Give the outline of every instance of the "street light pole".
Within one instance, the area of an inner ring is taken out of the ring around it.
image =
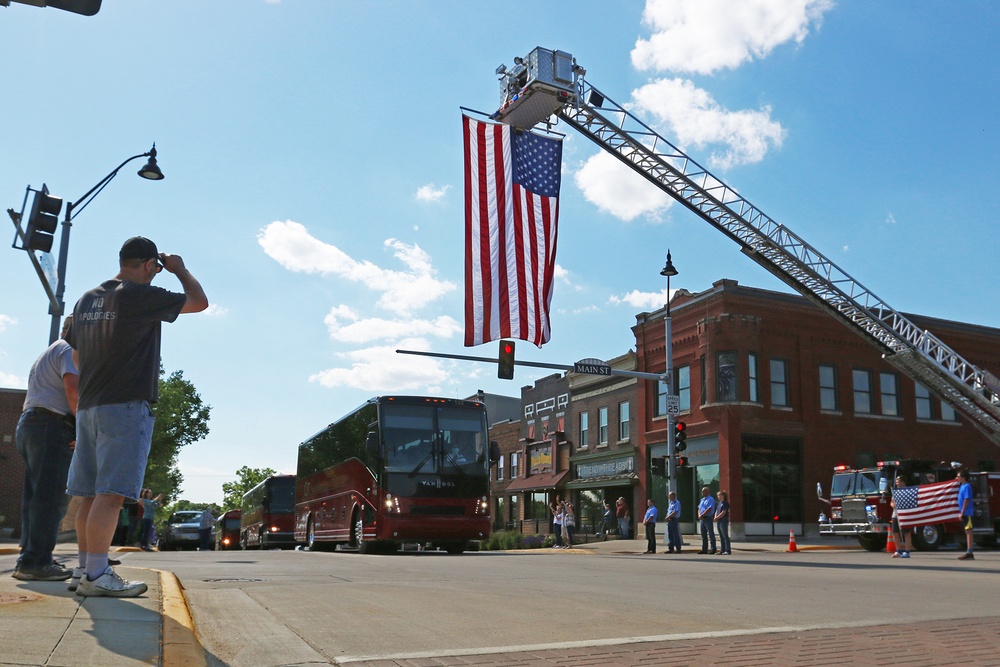
[[[154,142],[151,151],[133,156],[124,161],[78,200],[67,204],[62,229],[57,269],[56,304],[50,304],[49,310],[51,317],[49,345],[59,338],[60,330],[60,321],[65,310],[65,304],[63,300],[70,234],[73,219],[117,174],[120,169],[133,160],[145,157],[149,158],[146,164],[137,172],[139,176],[149,180],[162,180],[164,176],[156,163],[156,151]]]
[[[672,322],[670,310],[670,278],[678,273],[671,260],[671,254],[668,248],[666,263],[660,274],[666,277],[667,292],[666,296],[665,319],[665,375],[667,379],[667,397],[676,396],[673,368],[672,341]],[[667,401],[667,458],[668,492],[677,493],[675,437],[675,416],[670,407],[671,401]]]

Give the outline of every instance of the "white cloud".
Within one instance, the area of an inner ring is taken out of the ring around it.
[[[886,224],[895,225],[897,224],[897,220],[895,218],[893,213],[889,212],[886,217],[885,222]]]
[[[658,292],[642,292],[634,290],[621,296],[610,296],[609,303],[616,305],[624,304],[634,308],[654,310],[661,308],[666,304],[666,289]],[[676,294],[676,289],[671,291]]]
[[[435,202],[441,200],[452,186],[446,185],[439,188],[432,183],[429,184],[425,185],[418,188],[415,196],[418,201],[429,202]]]
[[[455,320],[448,316],[441,316],[431,320],[412,318],[385,319],[381,318],[363,318],[348,306],[342,305],[332,308],[324,320],[331,338],[336,341],[348,343],[366,343],[380,339],[390,341],[399,340],[415,336],[432,336],[440,338],[448,338],[463,332],[463,327]]]
[[[8,326],[14,325],[18,322],[16,319],[6,315],[0,313],[0,332],[4,332]]]
[[[229,309],[214,303],[211,303],[207,309],[202,312],[206,315],[220,317],[227,315],[229,311]]]
[[[449,375],[436,358],[396,353],[397,346],[382,346],[362,349],[337,355],[349,362],[350,367],[329,369],[312,375],[309,379],[326,387],[347,387],[374,393],[387,391],[402,392],[425,389],[429,391],[445,382]],[[421,351],[426,351],[429,346],[426,340],[414,338],[401,340],[397,348]]]
[[[266,254],[291,271],[332,275],[362,284],[371,290],[383,293],[375,305],[395,312],[405,314],[424,306],[456,288],[454,283],[437,279],[429,257],[419,246],[406,244],[396,239],[388,239],[384,244],[408,270],[402,271],[384,269],[367,260],[355,260],[335,246],[322,242],[311,235],[306,227],[294,221],[274,221],[258,232],[258,241]]]
[[[623,164],[610,154],[602,152],[594,155],[588,159],[574,175],[575,184],[582,192],[585,198],[601,210],[625,221],[630,221],[642,215],[655,221],[670,206],[673,200],[665,193]]]
[[[27,386],[26,380],[16,375],[7,373],[3,371],[0,371],[0,386],[10,388],[26,388]]]
[[[758,162],[763,159],[771,146],[780,147],[784,139],[785,131],[780,124],[770,119],[771,109],[730,111],[720,106],[708,92],[695,86],[691,81],[680,79],[661,79],[633,91],[632,95],[635,108],[649,114],[668,126],[681,147],[703,148],[709,145],[721,144],[724,148],[712,152],[709,161],[710,166],[726,169],[737,165]]]
[[[633,64],[637,69],[709,74],[725,69],[734,69],[747,62],[767,57],[776,47],[791,41],[801,45],[813,27],[819,28],[824,13],[833,8],[834,0],[673,0],[647,0],[642,22],[653,30],[650,39],[638,39],[631,55]]]

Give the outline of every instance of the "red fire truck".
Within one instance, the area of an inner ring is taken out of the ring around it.
[[[820,499],[829,503],[829,509],[820,517],[820,536],[856,537],[863,548],[870,551],[884,550],[892,523],[891,492],[896,477],[901,474],[905,477],[908,486],[955,479],[960,464],[912,460],[880,461],[874,467],[855,469],[842,465],[835,468],[828,500],[823,498],[822,489],[818,488]],[[995,546],[1000,529],[1000,473],[971,472],[970,477],[974,499],[973,524],[977,542],[984,546]],[[913,544],[917,550],[932,551],[949,541],[964,544],[964,533],[958,521],[943,524],[922,526],[915,530]]]

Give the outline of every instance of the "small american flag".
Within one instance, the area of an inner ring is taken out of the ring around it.
[[[893,498],[897,512],[900,528],[946,523],[960,519],[957,497],[959,484],[957,480],[893,489]]]
[[[501,338],[515,338],[528,341],[540,347],[550,339],[549,313],[555,270],[559,190],[561,174],[561,140],[532,133],[515,131],[508,125],[482,122],[463,115],[463,133],[465,153],[465,220],[466,224],[465,289],[465,346],[470,347]]]

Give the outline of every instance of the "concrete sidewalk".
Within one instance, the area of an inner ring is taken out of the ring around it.
[[[138,598],[83,598],[68,590],[66,582],[21,581],[12,577],[14,558],[3,558],[0,572],[0,665],[63,667],[111,667],[141,665],[206,665],[206,659],[179,582],[173,573],[127,566],[127,559],[115,569],[126,579],[140,580],[148,584],[148,591]],[[57,545],[55,558],[71,568],[76,559],[76,543]],[[0,555],[18,554],[16,543],[0,542]]]

